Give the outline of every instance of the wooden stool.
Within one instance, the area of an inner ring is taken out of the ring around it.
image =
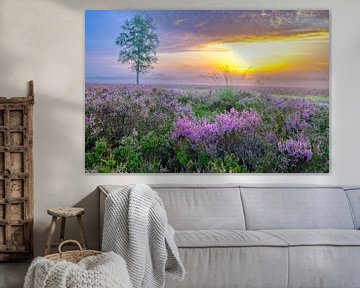
[[[85,212],[84,208],[72,207],[74,208],[51,208],[47,210],[47,213],[52,216],[51,224],[46,247],[45,254],[46,255],[50,254],[52,247],[57,247],[60,243],[64,241],[65,226],[66,222],[66,218],[73,217],[77,217],[78,222],[80,229],[80,235],[82,247],[85,249],[87,247],[83,222],[81,217]],[[58,217],[62,218],[61,219],[60,242],[58,243],[52,243],[53,238],[56,227]]]

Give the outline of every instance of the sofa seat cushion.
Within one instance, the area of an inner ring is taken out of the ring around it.
[[[183,281],[174,280],[170,275],[166,280],[166,288],[251,288],[287,288],[288,280],[288,251],[289,247],[283,247],[260,246],[256,247],[197,247],[179,248],[179,254],[186,271],[186,275]]]
[[[292,229],[290,230],[262,230],[262,232],[275,237],[284,241],[290,246],[355,246],[360,246],[360,231],[356,230],[340,229],[298,229],[296,230]]]
[[[239,247],[272,246],[286,247],[288,246],[286,242],[265,232],[257,231],[230,230],[180,230],[176,232],[175,237],[175,241],[179,247],[183,248],[190,247],[188,248],[207,247]]]
[[[305,229],[303,230],[269,230],[263,231],[288,243],[289,271],[288,288],[308,288],[312,287],[323,288],[337,288],[341,287],[358,288],[360,281],[360,231],[343,229],[327,229],[309,230]]]

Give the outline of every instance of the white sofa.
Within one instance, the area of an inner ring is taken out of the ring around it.
[[[163,200],[169,222],[176,230],[176,239],[187,274],[184,282],[178,282],[168,279],[165,288],[226,288],[230,287],[265,288],[340,288],[344,287],[351,288],[360,287],[360,230],[360,188],[346,189],[339,187],[254,187],[237,185],[221,186],[153,186]],[[103,201],[117,186],[100,186],[100,223],[102,223]]]

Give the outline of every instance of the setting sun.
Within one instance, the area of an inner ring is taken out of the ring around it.
[[[327,53],[323,53],[328,51],[328,32],[320,32],[286,36],[281,38],[277,36],[273,37],[262,38],[226,43],[212,43],[184,51],[180,53],[173,54],[159,55],[159,57],[165,56],[168,64],[171,57],[171,64],[176,63],[177,67],[182,67],[183,72],[185,69],[197,67],[203,73],[213,73],[221,71],[224,67],[228,67],[231,73],[244,75],[245,73],[250,77],[269,75],[281,75],[287,72],[287,75],[298,74],[302,74],[313,71],[327,72],[328,64]]]

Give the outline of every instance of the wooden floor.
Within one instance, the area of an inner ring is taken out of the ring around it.
[[[27,269],[30,264],[30,262],[18,262],[14,263],[0,263],[0,287],[13,288],[22,288],[23,286],[24,279]]]

